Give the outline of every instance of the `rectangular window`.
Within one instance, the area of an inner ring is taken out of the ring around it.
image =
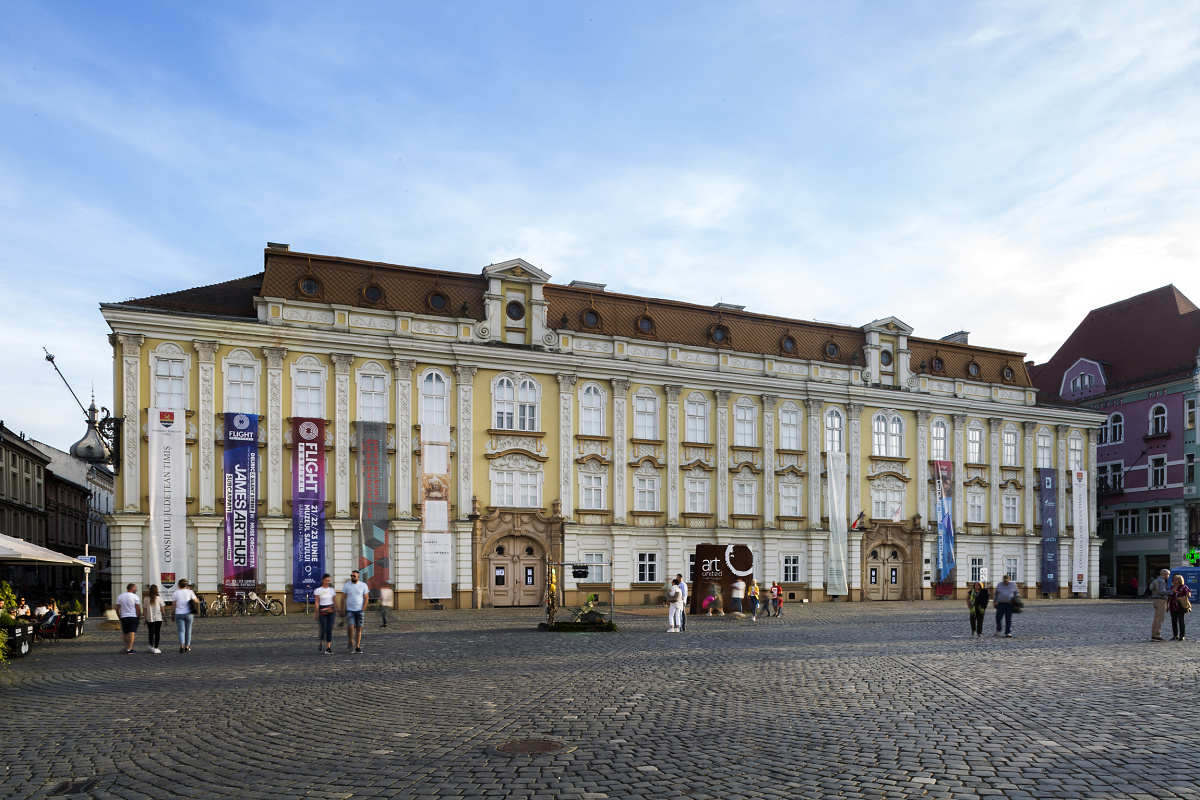
[[[1150,459],[1150,484],[1151,488],[1162,488],[1166,486],[1166,457],[1154,457]]]
[[[1197,412],[1197,400],[1193,398],[1185,401],[1185,417],[1184,426],[1186,430],[1192,430],[1196,428]]]
[[[1019,569],[1019,559],[1016,557],[1005,557],[1005,574],[1007,574],[1012,582],[1020,582]]]
[[[735,432],[734,445],[752,447],[756,446],[757,439],[756,434],[756,408],[749,406],[735,406]]]
[[[387,400],[386,385],[386,378],[382,375],[364,375],[359,375],[359,420],[370,422],[386,422],[386,404]]]
[[[948,432],[946,424],[941,421],[937,421],[931,427],[931,458],[934,460],[948,460]]]
[[[581,508],[591,510],[605,509],[604,486],[604,475],[584,474],[581,479]]]
[[[658,580],[657,565],[657,553],[650,553],[642,552],[637,554],[638,562],[638,583],[656,583]]]
[[[1135,509],[1133,510],[1116,511],[1116,534],[1123,535],[1137,534],[1140,532],[1139,517],[1139,511]]]
[[[658,511],[658,497],[659,479],[655,477],[637,477],[635,485],[635,506],[637,511]]]
[[[685,408],[686,414],[686,422],[685,441],[699,443],[708,443],[708,404],[704,402],[688,401]]]
[[[158,358],[155,362],[155,394],[157,407],[169,409],[186,409],[184,370],[184,360]]]
[[[967,495],[967,522],[979,524],[984,523],[984,518],[985,496],[981,493],[971,493]]]
[[[1053,466],[1052,459],[1052,440],[1051,435],[1047,432],[1039,432],[1037,436],[1036,449],[1037,447],[1037,467],[1042,468],[1050,468]],[[1008,457],[1007,440],[1008,433],[1006,433],[1005,451],[1006,457]]]
[[[826,452],[843,452],[843,438],[842,417],[839,411],[832,409],[826,413],[825,420],[826,435],[825,440]]]
[[[1170,507],[1151,507],[1147,509],[1147,520],[1146,533],[1165,533],[1170,531],[1171,511]]]
[[[982,446],[983,440],[983,430],[979,427],[973,427],[968,429],[967,434],[968,444],[967,451],[967,461],[971,463],[983,463],[983,450]]]
[[[658,440],[657,410],[657,399],[652,397],[635,397],[635,430],[634,437],[639,439]]]
[[[686,496],[686,508],[688,513],[704,514],[709,512],[708,490],[709,480],[701,478],[687,479],[685,486]]]
[[[1002,465],[1012,467],[1019,466],[1018,453],[1018,436],[1016,431],[1012,430],[1003,431],[1003,446],[1002,450],[1003,458]]]
[[[1081,437],[1076,436],[1068,439],[1068,467],[1072,470],[1081,470],[1083,466],[1083,441]]]
[[[1187,454],[1185,457],[1185,483],[1190,484],[1195,483],[1195,454]]]
[[[981,574],[984,566],[984,558],[980,557],[970,557],[970,581],[973,583],[983,581]]]
[[[517,476],[517,499],[519,507],[530,508],[541,507],[539,474],[535,473],[519,472]]]
[[[1007,525],[1016,525],[1020,523],[1019,504],[1019,497],[1012,495],[1007,495],[1003,497],[1003,523]]]
[[[801,450],[801,442],[800,413],[796,410],[786,410],[779,413],[780,427],[779,448],[785,450]]]
[[[325,414],[323,399],[323,373],[319,370],[309,370],[297,369],[295,372],[294,385],[295,407],[292,412],[295,417],[324,419]]]
[[[250,365],[229,364],[227,369],[226,376],[226,394],[225,411],[234,413],[257,414],[256,374],[255,368]]]
[[[589,384],[584,387],[580,397],[580,431],[583,436],[605,436],[603,395],[598,387],[593,384]]]
[[[793,483],[785,483],[779,485],[779,514],[782,516],[790,516],[797,517],[801,515],[801,485]]]
[[[876,519],[894,519],[898,515],[903,516],[904,491],[900,490],[874,490],[872,494],[873,502],[872,517]]]
[[[606,583],[606,576],[605,572],[608,560],[607,555],[603,553],[584,553],[584,561],[588,566],[588,577],[584,581],[590,583]]]
[[[734,483],[734,492],[735,496],[734,513],[744,515],[752,515],[757,513],[757,484],[745,481],[739,481]]]
[[[801,583],[801,555],[783,555],[783,583]]]
[[[493,505],[500,507],[511,507],[516,505],[516,472],[506,471],[508,472],[494,472],[492,494]]]

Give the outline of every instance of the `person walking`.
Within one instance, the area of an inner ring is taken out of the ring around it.
[[[359,580],[359,571],[351,571],[350,580],[344,584],[343,589],[348,640],[348,652],[361,653],[361,639],[367,601],[369,594],[369,590],[365,583]]]
[[[126,591],[118,596],[116,605],[125,644],[125,654],[134,654],[133,645],[142,614],[140,601],[137,592],[137,587],[136,583],[129,583]]]
[[[1139,583],[1136,576],[1131,579],[1130,584],[1132,597],[1137,600],[1138,594],[1138,589]]]
[[[322,585],[313,591],[316,604],[313,615],[319,624],[319,651],[327,655],[332,655],[331,642],[336,609],[335,604],[336,591],[332,586],[332,580],[330,574],[326,573],[322,576]]]
[[[1170,612],[1173,632],[1172,641],[1186,641],[1185,634],[1185,616],[1191,611],[1190,588],[1186,586],[1182,575],[1177,574],[1173,576],[1168,599],[1168,608]]]
[[[682,599],[683,595],[679,585],[681,579],[675,578],[672,582],[667,591],[669,615],[669,622],[668,633],[680,632],[681,626],[681,617],[683,605]]]
[[[177,587],[172,595],[172,602],[173,618],[177,626],[180,645],[179,653],[190,652],[194,618],[199,608],[199,601],[194,591],[190,588],[187,580],[180,578]]]
[[[773,581],[769,591],[771,604],[772,615],[776,617],[781,617],[783,596],[782,588],[777,581]]]
[[[743,601],[746,589],[746,583],[739,577],[732,585],[731,614],[739,619],[744,618],[743,607]]]
[[[1167,581],[1170,575],[1169,569],[1162,569],[1157,577],[1149,585],[1148,592],[1153,599],[1154,605],[1154,614],[1152,624],[1151,641],[1162,641],[1161,630],[1167,611],[1169,592]]]
[[[682,574],[677,574],[676,578],[679,582],[680,591],[682,595],[681,600],[682,606],[680,620],[680,632],[686,632],[687,607],[688,599],[688,586]]]
[[[759,606],[759,598],[760,590],[756,580],[751,577],[747,590],[747,601],[752,620],[755,624],[757,621],[757,613]]]
[[[714,611],[724,617],[722,591],[720,585],[714,582],[710,584],[704,603],[707,615],[712,616]]]
[[[1001,582],[996,586],[995,593],[996,625],[996,631],[994,635],[998,638],[1001,634],[1001,623],[1004,622],[1004,637],[1012,638],[1011,630],[1014,602],[1018,594],[1018,586],[1010,580],[1010,576],[1006,574]]]
[[[968,604],[972,636],[982,636],[983,625],[989,600],[989,591],[979,582],[975,582],[968,594]]]
[[[147,595],[143,599],[143,610],[147,628],[147,634],[149,642],[149,652],[156,654],[162,654],[159,648],[165,604],[159,593],[159,587],[153,583],[149,588]]]
[[[381,619],[381,627],[387,627],[387,609],[392,607],[394,594],[392,589],[384,584],[375,594],[378,602]]]

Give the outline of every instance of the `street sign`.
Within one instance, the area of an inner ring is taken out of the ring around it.
[[[77,560],[86,564],[90,566],[96,566],[97,562],[97,556],[86,555],[88,556],[81,556],[77,557]]]

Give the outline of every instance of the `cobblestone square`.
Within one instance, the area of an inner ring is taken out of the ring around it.
[[[164,626],[162,655],[151,655],[139,634],[136,656],[122,655],[118,631],[92,629],[82,639],[42,645],[0,673],[3,716],[1,797],[45,798],[65,781],[95,781],[90,796],[109,798],[505,798],[893,798],[1196,798],[1192,709],[1198,697],[1196,643],[1148,642],[1152,606],[1144,601],[1033,601],[1015,621],[1014,639],[969,638],[965,605],[957,602],[790,604],[781,619],[689,618],[686,634],[668,634],[665,611],[618,609],[616,634],[539,633],[537,609],[395,613],[383,629],[376,615],[368,616],[363,655],[347,654],[344,630],[335,630],[335,656],[317,654],[315,624],[307,617],[199,619],[192,653],[179,655],[171,623]],[[520,739],[549,739],[565,746],[550,755],[504,754],[496,745]]]

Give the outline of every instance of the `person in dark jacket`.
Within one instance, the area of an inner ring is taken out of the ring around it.
[[[975,582],[968,594],[968,604],[972,635],[982,636],[984,616],[989,602],[989,591],[979,582]]]

